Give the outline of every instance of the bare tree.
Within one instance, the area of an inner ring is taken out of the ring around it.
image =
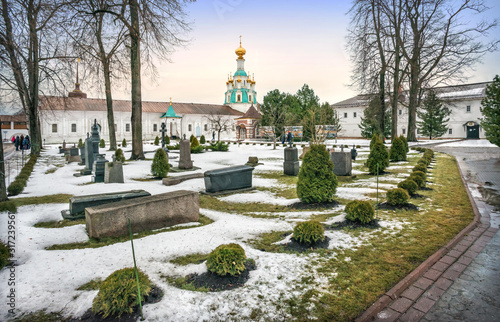
[[[218,112],[215,113],[211,112],[211,113],[205,116],[205,117],[211,125],[212,130],[217,131],[217,141],[220,141],[220,133],[228,127],[232,125],[232,119]]]
[[[178,36],[189,30],[189,26],[185,19],[184,4],[195,0],[165,0],[161,1],[147,0],[141,0],[115,1],[109,0],[106,8],[102,10],[96,10],[93,14],[103,12],[112,15],[126,27],[130,38],[130,53],[132,113],[131,117],[132,129],[132,149],[131,160],[144,159],[144,155],[142,143],[142,102],[141,79],[141,65],[145,63],[155,74],[155,67],[151,60],[154,53],[158,58],[168,59],[168,54],[172,52],[174,46],[185,45],[186,41]],[[141,61],[141,53],[144,54],[144,62]],[[141,42],[144,46],[141,50]]]
[[[59,24],[61,24],[67,2],[63,1],[51,1],[21,0],[15,1],[1,0],[0,49],[0,58],[10,69],[11,73],[1,74],[0,79],[8,86],[19,95],[19,99],[28,119],[30,137],[32,144],[31,154],[39,155],[42,143],[39,119],[39,96],[48,91],[57,91],[64,90],[64,74],[61,63],[68,57],[65,45],[67,40],[60,33]]]
[[[487,8],[482,0],[462,0],[458,1],[438,0],[431,1],[419,0],[407,0],[404,5],[405,15],[408,24],[409,42],[401,38],[397,39],[401,48],[401,52],[409,65],[409,94],[408,141],[416,141],[416,111],[421,102],[424,87],[431,88],[440,84],[463,79],[463,71],[477,62],[486,52],[496,49],[499,40],[491,42],[482,42],[481,38],[497,25],[497,20],[491,22],[481,21],[474,23],[469,21],[468,15],[483,13]]]
[[[5,172],[4,157],[3,140],[1,130],[0,133],[0,202],[3,201],[8,201],[7,192],[5,181],[6,174]],[[0,123],[1,125],[1,120]]]
[[[110,150],[116,150],[117,146],[113,108],[112,91],[111,85],[112,69],[114,78],[126,75],[125,67],[123,61],[129,58],[124,44],[127,39],[127,35],[125,26],[116,24],[104,11],[107,7],[107,0],[83,0],[75,3],[74,8],[76,12],[73,21],[75,22],[69,26],[68,33],[75,43],[75,49],[78,56],[83,58],[86,64],[98,79],[101,75],[101,71],[104,84],[104,89],[106,98],[108,127],[109,131]]]

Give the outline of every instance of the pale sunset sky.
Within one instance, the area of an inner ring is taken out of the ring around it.
[[[143,101],[167,101],[172,97],[173,102],[223,104],[228,74],[236,71],[236,55],[234,51],[239,45],[239,36],[242,35],[242,46],[246,49],[245,62],[245,70],[255,76],[258,103],[262,103],[262,98],[271,90],[278,89],[283,92],[295,93],[306,82],[320,98],[321,102],[335,103],[358,94],[355,89],[348,87],[350,81],[351,65],[345,43],[349,18],[347,13],[352,4],[352,0],[316,0],[312,1],[284,0],[200,0],[187,6],[188,20],[192,22],[192,31],[185,36],[191,40],[186,48],[178,48],[170,57],[172,63],[164,62],[158,65],[159,76],[153,84],[148,77],[143,77]],[[477,64],[474,71],[467,72],[470,78],[466,82],[480,82],[492,80],[495,74],[499,74],[500,52],[486,54],[482,64]],[[486,2],[490,8],[485,18],[500,17],[500,0],[487,0]],[[129,99],[129,92],[122,89],[115,91],[114,98]],[[499,38],[500,31],[497,27],[489,36]],[[89,97],[104,96],[89,92]]]

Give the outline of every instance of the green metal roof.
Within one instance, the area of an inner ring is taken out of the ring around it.
[[[172,105],[170,105],[166,113],[161,116],[160,118],[181,118],[181,116],[176,115],[175,111],[174,110]]]

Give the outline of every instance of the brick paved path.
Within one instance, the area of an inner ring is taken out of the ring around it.
[[[473,206],[476,217],[474,222],[465,229],[444,247],[434,254],[392,289],[385,294],[356,321],[500,321],[500,302],[497,298],[500,294],[500,202],[500,148],[456,148],[450,149],[433,147],[434,150],[451,154],[456,157],[465,183],[467,184],[469,196],[474,200]],[[483,196],[480,191],[484,192],[485,188],[489,189],[488,197]]]

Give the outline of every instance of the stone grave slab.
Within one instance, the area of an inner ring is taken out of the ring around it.
[[[284,169],[284,174],[286,175],[297,176],[299,172],[300,167],[299,164],[298,155],[298,151],[296,147],[288,147],[284,149],[284,161],[283,165]]]
[[[197,192],[182,190],[172,192],[122,201],[94,207],[85,208],[86,227],[90,238],[97,238],[125,236],[129,234],[128,223],[129,217],[133,233],[149,230],[159,229],[184,223],[195,222],[199,221],[199,197]]]
[[[206,192],[211,193],[241,189],[247,189],[252,187],[252,172],[254,169],[253,167],[246,165],[241,165],[237,166],[233,166],[220,169],[212,170],[204,172],[204,177]]]
[[[163,178],[162,181],[163,185],[169,186],[174,185],[176,185],[184,181],[197,178],[203,178],[205,174],[201,173],[191,173],[193,174],[189,174],[172,177]]]
[[[104,183],[124,183],[123,170],[123,166],[122,162],[119,162],[116,161],[112,162],[106,162],[105,165],[104,179]]]
[[[330,158],[334,165],[333,173],[338,176],[350,176],[352,173],[352,162],[351,153],[349,152],[331,152],[330,154]]]
[[[80,219],[85,217],[85,208],[89,207],[93,207],[109,203],[130,199],[148,196],[152,195],[144,190],[131,190],[129,191],[119,192],[78,196],[71,197],[69,201],[69,210],[63,210],[62,212],[63,218],[68,219]]]

